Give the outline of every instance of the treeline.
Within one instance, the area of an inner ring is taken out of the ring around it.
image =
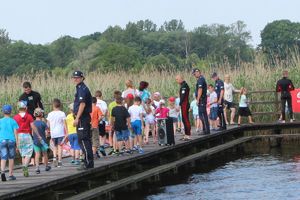
[[[243,62],[252,62],[256,52],[263,49],[266,54],[277,52],[270,48],[279,49],[278,45],[275,47],[271,46],[276,39],[271,33],[276,29],[281,29],[281,26],[271,26],[268,24],[262,34],[262,43],[258,50],[253,48],[249,43],[251,39],[251,34],[247,29],[246,24],[241,21],[228,25],[216,24],[200,26],[190,31],[186,30],[181,20],[172,20],[163,24],[159,27],[150,20],[142,20],[135,23],[129,22],[124,29],[118,26],[109,27],[102,33],[98,32],[79,38],[64,36],[49,44],[41,45],[36,45],[19,41],[12,41],[6,30],[0,28],[0,74],[6,75],[30,73],[41,70],[46,70],[63,72],[67,72],[72,69],[79,68],[90,71],[100,69],[98,70],[107,71],[119,69],[128,70],[140,70],[146,68],[155,68],[160,70],[167,69],[176,69],[189,68],[193,65],[204,66],[212,66],[225,63],[237,67]],[[287,20],[282,20],[281,23],[293,23]],[[289,41],[287,46],[296,44]],[[290,35],[296,34],[291,32]],[[295,35],[293,39],[297,39]]]

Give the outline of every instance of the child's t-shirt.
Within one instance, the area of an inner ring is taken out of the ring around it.
[[[106,102],[100,99],[97,99],[97,101],[96,105],[99,109],[100,108],[101,111],[104,115],[106,113],[108,109],[107,104]]]
[[[73,124],[75,120],[74,115],[71,113],[67,115],[66,120],[68,134],[73,134],[77,133],[77,129],[76,128]]]
[[[127,118],[131,117],[130,116],[127,109],[123,106],[119,106],[119,105],[112,109],[112,115],[110,116],[114,117],[114,129],[117,131],[127,130],[128,129],[127,122]]]
[[[35,125],[37,129],[39,134],[45,143],[47,142],[46,138],[46,134],[45,132],[47,128],[48,128],[46,123],[40,120],[36,120],[34,121],[34,125]],[[39,144],[39,140],[36,134],[34,134],[33,137],[33,141],[35,145],[38,145]]]
[[[218,107],[218,103],[217,102],[213,103],[213,102],[217,100],[218,96],[217,98],[217,94],[214,90],[211,94],[210,92],[209,99],[209,101],[211,105],[210,106],[211,108],[215,108]]]
[[[34,121],[33,117],[29,114],[27,113],[20,113],[16,115],[15,114],[14,119],[17,123],[19,127],[17,130],[17,133],[31,134],[31,123],[35,122]]]
[[[142,113],[143,115],[143,108],[140,106],[137,105],[133,105],[129,107],[128,111],[130,115],[131,121],[132,122],[136,121],[137,120],[141,120],[141,118],[140,117]]]
[[[168,107],[169,111],[169,117],[176,118],[178,118],[179,112],[176,110],[178,110],[176,106],[174,108]]]
[[[53,111],[49,113],[47,119],[49,122],[50,126],[50,130],[51,138],[65,137],[64,136],[65,134],[64,125],[66,118],[66,116],[64,112],[60,111]]]
[[[193,115],[199,115],[198,109],[197,100],[193,100],[190,105],[190,106],[192,110]]]
[[[19,128],[19,127],[16,121],[13,119],[9,117],[5,117],[1,119],[0,120],[0,141],[5,140],[9,140],[16,141],[14,133],[15,130]]]
[[[244,95],[241,95],[239,105],[239,107],[248,107],[247,103],[247,99],[246,95],[242,94]]]
[[[99,122],[100,115],[101,117],[103,114],[100,109],[100,108],[95,105],[93,105],[92,108],[92,113],[90,114],[91,116],[91,124],[92,128],[98,128]]]
[[[165,107],[161,108],[157,108],[156,111],[156,118],[159,119],[163,119],[168,117],[169,109]]]

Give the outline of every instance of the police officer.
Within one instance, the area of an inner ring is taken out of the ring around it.
[[[184,126],[185,133],[184,140],[190,140],[191,132],[191,125],[189,119],[189,108],[190,110],[189,95],[190,89],[188,85],[181,75],[177,75],[176,77],[176,81],[180,86],[179,96],[180,98],[180,102],[179,104],[181,108],[182,118]]]
[[[288,71],[284,70],[283,73],[283,78],[278,81],[276,87],[276,91],[281,93],[281,118],[282,122],[285,122],[285,112],[286,102],[287,104],[290,117],[290,121],[293,122],[293,118],[292,103],[292,98],[290,92],[290,91],[294,90],[294,86],[291,80],[289,79],[288,78]]]
[[[78,127],[77,128],[77,131],[79,144],[84,155],[84,164],[83,168],[86,169],[93,168],[94,166],[92,147],[90,129],[91,131],[91,118],[90,114],[92,111],[92,97],[88,87],[87,87],[83,81],[84,81],[84,76],[82,72],[80,71],[75,71],[72,76],[73,80],[76,85],[76,91],[74,103],[74,113],[76,117],[74,121],[74,126]]]
[[[192,73],[195,77],[197,80],[196,86],[195,95],[197,102],[198,107],[199,117],[202,122],[203,126],[203,130],[204,134],[210,134],[210,129],[207,112],[206,108],[207,104],[207,84],[205,79],[203,75],[202,77],[200,70],[196,68],[194,69],[193,69]]]
[[[224,115],[224,111],[223,107],[224,101],[224,82],[220,79],[219,78],[218,74],[214,72],[211,77],[215,82],[215,91],[217,94],[218,102],[218,116],[220,124],[220,126],[219,130],[226,130],[226,123]]]

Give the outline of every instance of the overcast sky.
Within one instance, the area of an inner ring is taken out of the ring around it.
[[[255,45],[260,43],[260,32],[266,24],[274,20],[287,19],[300,22],[300,0],[193,0],[88,0],[0,0],[0,28],[6,29],[9,33],[11,38],[15,40],[22,40],[33,43],[48,43],[64,35],[70,35],[74,37],[78,37],[96,32],[103,32],[110,25],[119,25],[123,27],[130,21],[134,21],[149,19],[160,26],[165,21],[173,19],[181,19],[184,23],[186,29],[191,30],[196,27],[206,24],[218,23],[228,25],[237,21],[241,20],[245,22],[252,35],[253,39],[251,43]]]

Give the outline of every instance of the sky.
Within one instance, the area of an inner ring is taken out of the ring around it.
[[[247,25],[247,29],[251,32],[252,38],[251,44],[255,46],[260,43],[260,33],[266,24],[275,20],[286,19],[296,22],[300,22],[300,0],[191,0],[86,0],[0,0],[0,28],[7,30],[11,39],[16,40],[21,40],[35,44],[43,44],[50,43],[62,36],[67,35],[75,37],[79,37],[97,32],[102,32],[110,25],[117,25],[124,27],[129,21],[134,22],[141,20],[149,19],[159,26],[165,22],[174,19],[181,19],[187,30],[191,30],[204,24],[211,24],[215,23],[229,25],[239,20],[244,21]]]

